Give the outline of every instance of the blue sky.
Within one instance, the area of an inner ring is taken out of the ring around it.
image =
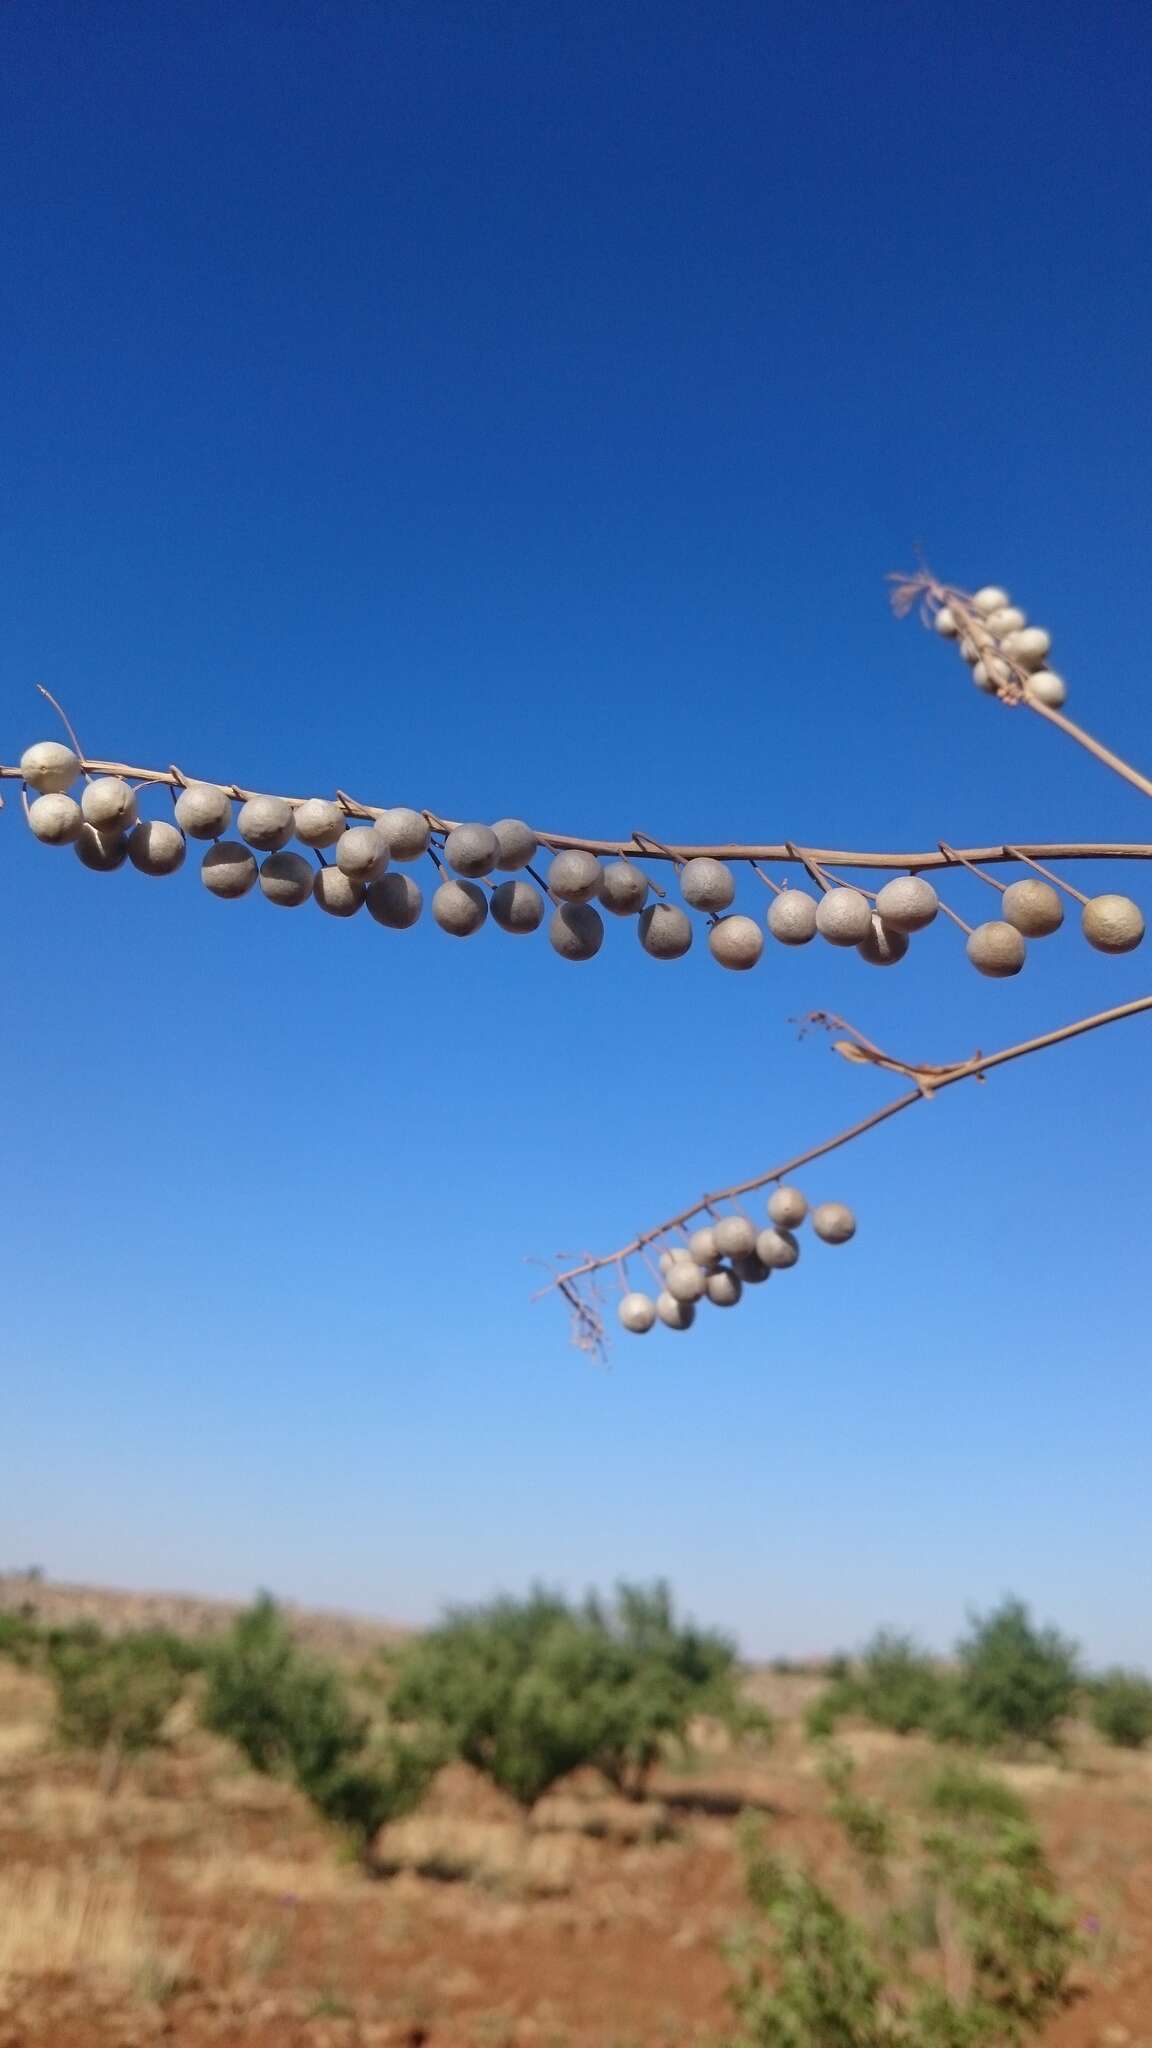
[[[0,12],[5,217],[0,757],[53,730],[32,690],[41,679],[65,698],[89,751],[274,789],[330,791],[591,832],[869,844],[1150,836],[1147,803],[1046,728],[980,698],[947,650],[887,613],[883,577],[923,547],[956,582],[1003,581],[1053,632],[1074,715],[1147,766],[1149,53],[1140,7],[800,9],[220,0],[62,10],[15,0]],[[976,977],[943,922],[888,976],[823,947],[768,953],[754,976],[649,962],[623,927],[585,969],[489,929],[471,943],[209,900],[195,879],[100,878],[32,843],[12,802],[0,820],[6,887],[3,1342],[8,1430],[0,1561],[93,1580],[244,1594],[256,1586],[412,1621],[496,1588],[668,1574],[687,1605],[761,1653],[825,1649],[897,1620],[944,1644],[976,1605],[1015,1588],[1103,1656],[1148,1661],[1147,1023],[1134,1022],[917,1110],[805,1176],[810,1193],[853,1203],[860,1235],[686,1336],[620,1341],[607,1373],[570,1351],[560,1308],[531,1302],[531,1254],[612,1246],[702,1189],[760,1169],[878,1105],[887,1084],[795,1039],[789,1018],[820,1004],[909,1056],[938,1059],[1011,1041],[1144,991],[1147,958],[1102,959],[1070,928],[1003,986]],[[965,880],[951,900],[976,917],[988,892]]]

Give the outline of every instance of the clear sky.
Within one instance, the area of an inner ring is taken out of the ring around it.
[[[89,752],[294,792],[314,789],[581,831],[892,846],[1021,838],[1150,838],[1148,804],[1044,726],[979,697],[949,650],[887,612],[883,576],[924,549],[957,582],[1003,581],[1053,633],[1075,716],[1148,766],[1150,28],[1141,5],[999,7],[485,4],[483,0],[187,0],[65,8],[13,0],[0,11],[4,612],[0,757],[53,730],[32,689],[42,679],[66,700]],[[570,1349],[561,1308],[532,1302],[528,1255],[615,1244],[703,1189],[754,1172],[876,1107],[888,1083],[796,1038],[788,1019],[822,1004],[909,1056],[938,1060],[1011,1041],[1143,991],[1149,958],[1094,955],[1071,926],[1006,985],[979,979],[943,920],[892,975],[823,947],[769,951],[754,976],[650,962],[620,925],[585,968],[490,928],[471,943],[209,899],[196,878],[97,877],[29,840],[11,791],[0,829],[5,884],[2,1301],[6,1448],[0,1562],[96,1581],[244,1594],[255,1587],[413,1621],[493,1589],[668,1574],[688,1606],[762,1654],[850,1644],[887,1619],[946,1644],[967,1610],[1013,1588],[1103,1656],[1149,1661],[1148,1025],[1135,1021],[918,1109],[806,1175],[809,1192],[855,1205],[860,1235],[681,1337],[622,1338],[605,1373]],[[951,900],[989,916],[991,894],[965,879]]]

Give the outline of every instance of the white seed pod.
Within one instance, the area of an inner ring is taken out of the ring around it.
[[[647,875],[635,864],[624,858],[604,865],[597,899],[605,909],[617,916],[627,916],[639,913],[643,909],[650,887]]]
[[[549,924],[549,941],[555,951],[566,960],[580,962],[589,960],[597,955],[603,942],[604,926],[598,911],[589,903],[573,903],[563,902],[555,909]]]
[[[32,744],[22,753],[19,764],[21,776],[26,784],[41,794],[58,794],[67,791],[80,773],[80,759],[71,748],[55,741],[45,741]]]
[[[120,868],[127,858],[127,836],[105,835],[97,832],[92,825],[84,823],[72,844],[74,852],[84,866],[94,872],[112,872]]]
[[[868,900],[859,890],[846,886],[831,888],[818,902],[816,914],[817,929],[828,942],[839,947],[857,946],[870,935],[872,914]]]
[[[1052,934],[1064,923],[1064,910],[1061,896],[1054,887],[1039,879],[1030,877],[1009,885],[1001,897],[1001,907],[1003,918],[1026,938],[1038,938]]]
[[[524,868],[535,856],[538,850],[538,840],[528,825],[523,820],[507,818],[498,821],[491,827],[499,847],[498,869],[505,871],[514,871]]]
[[[1095,949],[1111,954],[1127,953],[1139,946],[1144,936],[1145,920],[1139,907],[1130,897],[1106,892],[1090,900],[1082,910],[1082,929],[1085,937]]]
[[[40,842],[49,845],[69,845],[74,843],[80,834],[84,821],[79,805],[71,796],[55,792],[36,797],[28,807],[28,823],[31,830]]]
[[[796,1264],[800,1254],[799,1243],[789,1229],[772,1227],[761,1231],[756,1238],[755,1254],[762,1265],[771,1271],[788,1269]]]
[[[934,887],[920,876],[900,876],[885,884],[876,896],[876,912],[889,929],[907,933],[915,933],[930,926],[939,912],[939,897]]]
[[[347,816],[340,804],[333,800],[321,799],[309,799],[296,806],[294,814],[294,832],[302,843],[314,848],[325,849],[337,843],[347,827]]]
[[[336,861],[341,871],[351,878],[366,884],[380,876],[389,864],[389,846],[382,834],[373,827],[358,826],[347,830],[340,836],[336,848]]]
[[[679,1331],[690,1329],[695,1320],[696,1308],[693,1302],[681,1302],[665,1290],[658,1296],[656,1304],[656,1313],[660,1321],[668,1328]]]
[[[732,1262],[732,1269],[744,1286],[764,1284],[771,1276],[771,1269],[763,1264],[755,1252],[751,1254],[735,1258]]]
[[[856,948],[857,952],[866,963],[882,967],[894,965],[904,958],[908,951],[910,941],[905,933],[888,925],[877,915],[873,914],[869,936]]]
[[[577,849],[558,852],[551,861],[546,879],[549,891],[565,903],[582,904],[590,902],[598,893],[603,876],[602,866],[596,855]]]
[[[998,686],[989,675],[985,661],[981,659],[976,662],[972,669],[972,680],[984,693],[995,696],[999,694]]]
[[[1025,627],[1017,631],[1007,634],[1000,643],[1003,654],[1025,669],[1038,670],[1043,667],[1051,646],[1051,637],[1044,629],[1036,627]]]
[[[986,655],[972,667],[972,681],[987,694],[997,694],[1000,688],[1012,681],[1012,673],[1008,661],[1000,656]]]
[[[854,1236],[856,1229],[856,1219],[851,1209],[842,1203],[834,1202],[825,1202],[814,1207],[811,1219],[814,1232],[822,1240],[831,1244],[840,1244],[848,1241]]]
[[[758,924],[750,917],[740,914],[730,914],[719,919],[709,930],[709,949],[714,959],[723,967],[736,971],[745,971],[754,967],[762,956],[764,945],[764,936]]]
[[[545,904],[541,893],[532,883],[519,879],[510,879],[500,884],[493,890],[490,901],[490,909],[494,920],[504,931],[517,935],[534,933],[539,927],[544,917]]]
[[[768,1215],[773,1224],[791,1230],[802,1224],[808,1212],[807,1199],[799,1188],[792,1186],[781,1186],[775,1190],[768,1199],[766,1206]]]
[[[400,806],[384,810],[376,817],[376,827],[383,835],[389,847],[391,859],[406,863],[419,858],[426,852],[430,838],[430,826],[422,813],[407,807]]]
[[[722,1257],[738,1257],[750,1255],[756,1249],[757,1235],[755,1227],[749,1219],[741,1215],[728,1214],[717,1219],[712,1227],[716,1249]]]
[[[817,900],[803,890],[788,887],[774,896],[767,915],[768,929],[774,938],[785,945],[798,946],[810,942],[816,934],[818,905]]]
[[[622,1296],[617,1309],[618,1319],[625,1330],[632,1333],[641,1334],[648,1332],[656,1321],[656,1305],[650,1296],[640,1291],[631,1291]]]
[[[485,922],[488,914],[488,896],[474,881],[447,879],[437,888],[432,899],[432,914],[437,924],[449,935],[465,938],[475,934]]]
[[[991,636],[979,625],[966,626],[961,642],[960,649],[963,659],[970,667],[979,663],[985,655],[991,652],[995,645]]]
[[[101,834],[108,836],[129,832],[138,816],[136,795],[125,780],[116,776],[98,777],[87,783],[81,797],[81,810],[85,821]]]
[[[197,840],[216,839],[229,830],[232,822],[232,800],[224,789],[208,783],[192,783],[182,788],[175,804],[175,814],[177,822],[186,835]]]
[[[675,960],[686,954],[693,942],[693,928],[686,914],[675,906],[657,902],[643,910],[637,923],[641,945],[648,954],[659,960]]]
[[[222,899],[237,899],[247,894],[257,881],[257,865],[253,855],[246,847],[235,841],[218,841],[208,849],[203,858],[200,871],[202,883],[213,894]]]
[[[1028,676],[1025,686],[1025,692],[1028,697],[1053,709],[1060,709],[1067,700],[1067,686],[1063,677],[1056,672],[1045,667]]]
[[[165,821],[143,820],[138,822],[128,835],[127,846],[129,860],[140,873],[155,877],[166,876],[177,872],[183,865],[186,855],[186,842],[183,834],[175,825]]]
[[[689,1239],[688,1250],[691,1257],[702,1267],[707,1267],[715,1263],[719,1256],[715,1241],[714,1230],[709,1226],[703,1226],[692,1233]]]
[[[658,1268],[662,1276],[666,1277],[676,1262],[692,1261],[691,1248],[685,1245],[677,1244],[666,1249],[659,1255]]]
[[[365,884],[348,876],[337,865],[326,865],[316,871],[312,884],[313,898],[317,905],[329,915],[342,918],[350,917],[360,910],[365,900]]]
[[[680,889],[685,901],[695,908],[709,912],[719,912],[727,909],[735,898],[735,879],[730,868],[721,861],[708,857],[698,857],[689,860],[680,868],[678,877]]]
[[[1027,623],[1026,615],[1016,606],[1006,605],[986,615],[985,622],[989,631],[1000,640],[1007,634],[1021,630]]]
[[[992,920],[977,926],[967,939],[966,952],[971,963],[983,974],[992,978],[1009,978],[1020,972],[1025,963],[1027,948],[1023,936],[1012,924],[1002,920]]]
[[[367,887],[365,901],[370,914],[380,925],[399,930],[409,929],[419,920],[423,905],[423,894],[419,885],[408,875],[392,870],[370,882]]]
[[[1011,600],[1008,592],[998,586],[984,586],[973,595],[971,603],[974,610],[985,617],[1009,605]]]
[[[734,1306],[740,1301],[743,1290],[741,1280],[731,1267],[722,1267],[706,1276],[705,1290],[707,1298],[712,1304],[724,1308]]]
[[[242,838],[252,847],[263,852],[279,851],[293,835],[295,823],[292,807],[284,798],[259,794],[242,803],[237,820],[237,828]]]
[[[665,1289],[675,1300],[683,1302],[693,1302],[700,1299],[705,1292],[706,1274],[691,1258],[686,1257],[673,1260],[665,1279]]]
[[[301,907],[312,898],[315,873],[313,866],[303,855],[289,850],[282,850],[266,856],[259,869],[259,886],[266,900],[278,907]]]
[[[489,826],[477,823],[458,825],[447,835],[444,848],[445,859],[458,874],[467,878],[478,878],[489,874],[498,864],[500,851],[496,836]]]
[[[934,630],[943,637],[953,639],[957,637],[959,628],[955,614],[949,606],[941,606],[936,612],[933,620]]]

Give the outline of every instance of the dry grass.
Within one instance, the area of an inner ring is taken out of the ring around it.
[[[163,1957],[151,1922],[141,1906],[134,1874],[95,1873],[71,1866],[57,1870],[15,1866],[0,1876],[0,1979],[90,1976],[118,1985],[134,1985],[143,1989],[160,1975],[174,1981],[177,1973],[172,1959]]]
[[[369,1882],[357,1867],[338,1861],[330,1848],[325,1859],[270,1855],[219,1848],[202,1857],[181,1859],[173,1865],[173,1875],[193,1894],[210,1896],[243,1893],[286,1900],[321,1899],[366,1887]]]
[[[387,1828],[376,1847],[380,1868],[394,1872],[406,1871],[444,1879],[461,1879],[535,1896],[559,1895],[570,1890],[576,1879],[598,1861],[598,1844],[584,1836],[555,1833],[535,1835],[518,1822],[470,1819],[457,1815],[418,1813]]]

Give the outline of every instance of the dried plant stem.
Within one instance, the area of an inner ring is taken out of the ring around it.
[[[1152,797],[1152,781],[1133,766],[1065,716],[1061,711],[1043,704],[1025,693],[1025,702],[1030,710],[1047,720],[1084,748],[1098,760],[1147,796]]]

